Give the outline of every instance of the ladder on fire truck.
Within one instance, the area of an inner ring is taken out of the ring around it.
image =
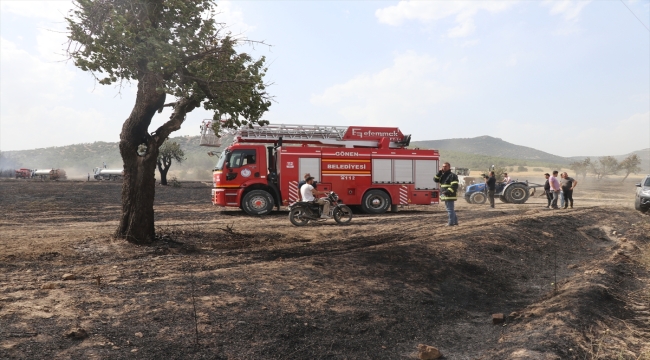
[[[306,143],[339,146],[342,147],[378,147],[379,140],[366,140],[346,139],[345,135],[350,127],[344,126],[314,125],[290,125],[282,124],[280,125],[271,125],[247,127],[243,127],[230,133],[234,136],[234,142],[256,142],[271,143],[282,139],[283,143]],[[211,120],[204,120],[201,129],[201,136],[200,145],[204,146],[217,147],[221,146],[221,138],[217,137],[214,133],[211,126]],[[407,146],[410,141],[410,134],[401,141],[397,142],[390,142],[390,148],[399,148]]]

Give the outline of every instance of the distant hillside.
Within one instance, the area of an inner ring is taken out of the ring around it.
[[[650,173],[650,148],[636,151],[627,154],[621,155],[614,155],[613,157],[620,161],[628,157],[628,156],[636,154],[641,161],[640,167],[642,168],[644,173]],[[577,156],[575,157],[570,157],[568,158],[571,162],[576,161],[581,161],[590,156]],[[595,160],[599,158],[598,156],[591,156],[590,159]]]
[[[462,167],[476,170],[485,169],[492,165],[504,167],[517,166],[541,167],[550,168],[558,168],[566,167],[565,163],[543,161],[541,160],[526,160],[493,156],[481,155],[466,153],[449,150],[440,150],[440,157],[441,161],[448,162],[455,167]]]
[[[417,146],[425,148],[436,149],[440,150],[441,152],[448,151],[492,157],[508,159],[540,161],[544,163],[559,164],[566,164],[570,162],[567,158],[555,155],[538,150],[529,147],[517,145],[489,136],[481,136],[473,138],[462,138],[411,142],[411,146]]]
[[[570,162],[584,159],[586,157],[576,157],[566,158],[554,155],[531,148],[512,144],[488,135],[474,138],[436,140],[412,142],[411,147],[438,149],[441,154],[441,160],[450,162],[452,166],[476,169],[484,169],[491,165],[504,166],[524,166],[554,168],[565,167]],[[70,178],[83,178],[96,167],[101,167],[104,161],[108,168],[121,169],[123,165],[119,152],[118,143],[97,142],[28,150],[2,152],[0,158],[0,170],[24,167],[33,169],[60,168],[65,169]],[[179,144],[184,151],[187,159],[181,164],[172,164],[169,175],[185,180],[201,180],[210,181],[211,171],[218,158],[207,156],[208,151],[221,151],[217,148],[200,147],[198,135],[171,138]],[[642,160],[643,173],[650,173],[650,148],[615,157],[620,160],[631,154],[637,154]],[[223,144],[231,143],[231,138],[223,138]],[[590,157],[595,160],[599,157]]]
[[[92,172],[95,167],[100,167],[105,163],[109,169],[120,169],[124,167],[119,151],[118,143],[95,142],[82,144],[17,151],[10,151],[2,152],[2,158],[0,158],[0,169],[11,169],[23,167],[33,169],[58,168],[65,169],[69,177],[81,178]],[[211,171],[218,158],[208,156],[207,151],[216,151],[220,149],[203,147],[199,145],[200,136],[171,137],[171,140],[177,142],[185,153],[186,159],[182,164],[172,164],[169,175],[190,180],[204,180],[209,181],[211,177]],[[224,143],[230,140],[224,139]]]

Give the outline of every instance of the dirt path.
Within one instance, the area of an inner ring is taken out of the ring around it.
[[[625,200],[607,201],[607,189],[576,198],[576,209],[559,212],[543,209],[544,201],[537,197],[523,205],[497,204],[497,211],[458,202],[459,227],[445,227],[446,215],[442,207],[414,207],[383,216],[356,215],[349,227],[327,222],[297,228],[288,223],[286,211],[256,219],[234,210],[219,211],[207,202],[210,188],[202,183],[184,183],[182,188],[158,187],[156,201],[157,230],[163,239],[150,247],[137,247],[111,238],[119,213],[120,185],[115,183],[0,181],[0,358],[124,358],[319,359],[417,359],[417,345],[423,343],[438,347],[447,359],[650,359],[650,276],[650,218],[634,212]],[[506,313],[505,324],[492,325],[491,314]],[[80,339],[64,336],[79,327],[88,333]],[[63,274],[75,274],[75,280],[62,280]]]

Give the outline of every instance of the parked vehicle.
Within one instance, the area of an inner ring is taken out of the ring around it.
[[[93,170],[94,175],[93,176],[95,180],[120,180],[123,176],[123,170],[121,169],[109,169],[97,167]]]
[[[399,205],[419,204],[426,205],[438,203],[439,187],[433,180],[439,166],[439,154],[437,150],[407,149],[411,137],[403,135],[398,128],[366,127],[347,127],[308,125],[267,125],[241,128],[234,135],[234,142],[223,151],[213,171],[212,204],[220,206],[237,206],[252,215],[264,215],[270,213],[274,207],[287,206],[299,200],[298,184],[306,172],[316,179],[319,191],[335,191],[344,203],[350,205],[360,205],[364,212],[378,214],[389,210],[396,211]],[[214,137],[209,121],[205,121],[202,127],[201,146],[215,146],[218,142]]]
[[[322,207],[312,202],[299,201],[290,205],[289,208],[289,219],[292,224],[296,226],[302,226],[307,225],[309,221],[323,221],[327,219],[321,218],[322,211]],[[352,216],[352,212],[349,207],[340,202],[338,195],[331,190],[325,199],[330,202],[329,217],[334,219],[339,224],[344,225],[350,223]]]
[[[523,204],[533,195],[537,187],[543,187],[543,185],[517,181],[513,181],[508,183],[499,182],[496,187],[495,194],[495,198],[498,197],[502,202],[506,203]],[[465,197],[466,201],[471,204],[484,204],[487,199],[487,187],[485,183],[480,183],[467,186],[466,188]]]
[[[470,176],[471,169],[467,168],[451,167],[451,171],[457,175],[459,183],[459,190],[461,191],[467,187],[465,186],[471,185],[475,183],[476,178]]]
[[[640,183],[636,184],[637,188],[635,198],[635,209],[644,213],[648,212],[650,209],[650,175],[647,175],[644,180]]]
[[[66,180],[67,178],[65,170],[61,169],[48,169],[44,170],[36,170],[32,173],[34,178],[38,177],[42,180],[52,180],[56,181],[61,180]]]
[[[18,179],[20,178],[25,179],[29,179],[33,177],[34,170],[33,169],[21,168],[22,169],[15,170],[15,178]]]

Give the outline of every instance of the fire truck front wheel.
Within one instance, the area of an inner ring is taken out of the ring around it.
[[[244,195],[242,202],[242,207],[245,212],[250,215],[265,215],[269,213],[273,210],[274,202],[273,198],[269,192],[262,190],[253,190]]]
[[[363,197],[361,206],[363,211],[370,214],[379,214],[384,213],[390,208],[391,202],[388,194],[383,191],[379,190],[370,190]]]

